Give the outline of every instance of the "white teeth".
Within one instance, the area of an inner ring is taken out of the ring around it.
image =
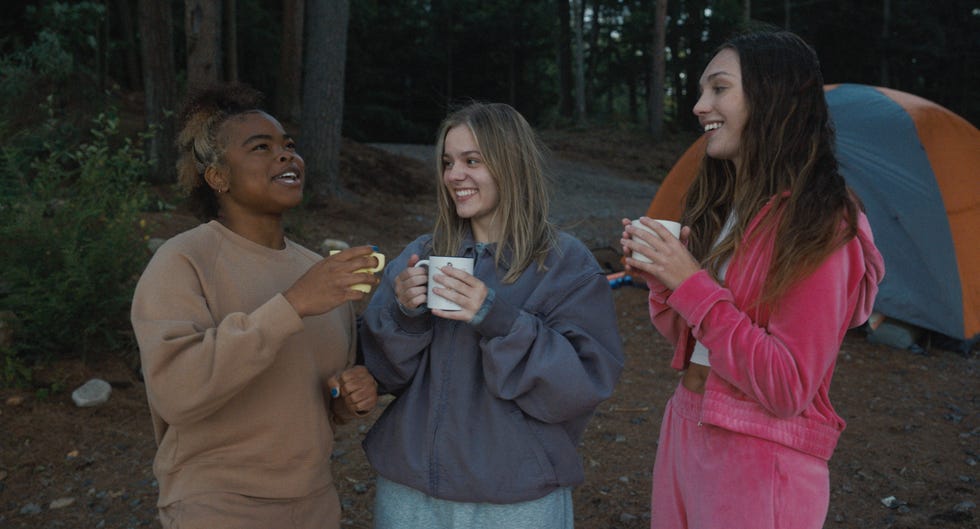
[[[456,196],[461,197],[472,196],[470,195],[476,194],[476,190],[468,189],[465,189],[461,190],[456,190],[455,192]]]
[[[281,174],[274,177],[275,180],[296,179],[298,178],[296,173],[292,172],[288,172]]]
[[[704,125],[704,132],[708,132],[719,128],[723,125],[722,124],[717,122],[713,122],[715,123],[711,123]]]

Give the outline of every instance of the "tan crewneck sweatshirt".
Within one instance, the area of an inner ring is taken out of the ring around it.
[[[356,319],[351,303],[323,315],[301,319],[281,294],[321,256],[289,240],[281,251],[255,244],[213,221],[173,237],[159,249],[150,262],[136,287],[131,316],[138,343],[158,450],[153,467],[160,489],[159,507],[197,493],[220,491],[265,498],[300,498],[331,484],[330,462],[333,443],[327,378],[354,364]]]

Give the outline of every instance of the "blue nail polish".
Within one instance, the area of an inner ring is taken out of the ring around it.
[[[372,245],[372,250],[376,252],[379,251],[379,247],[375,245]]]
[[[330,389],[330,393],[333,398],[335,398],[339,397],[340,393],[339,388],[333,387],[331,388]]]

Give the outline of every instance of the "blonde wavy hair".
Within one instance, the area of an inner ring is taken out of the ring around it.
[[[502,103],[477,103],[470,104],[451,113],[440,126],[436,142],[437,205],[438,209],[433,238],[433,250],[436,255],[456,255],[469,228],[469,220],[458,217],[451,194],[442,181],[444,167],[442,160],[446,135],[450,129],[459,126],[466,126],[473,135],[479,147],[488,170],[496,182],[500,194],[495,217],[501,222],[501,237],[494,257],[496,266],[501,266],[501,259],[509,250],[510,258],[506,264],[509,268],[502,281],[508,283],[516,281],[533,262],[541,269],[548,252],[556,247],[556,230],[548,219],[549,209],[548,183],[544,167],[544,148],[534,131],[520,113],[510,106]]]

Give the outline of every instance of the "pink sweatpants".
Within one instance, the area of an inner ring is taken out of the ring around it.
[[[708,425],[698,425],[702,396],[679,385],[667,407],[661,429],[653,473],[651,529],[822,529],[826,517],[829,501],[829,469],[826,461],[773,442]]]

